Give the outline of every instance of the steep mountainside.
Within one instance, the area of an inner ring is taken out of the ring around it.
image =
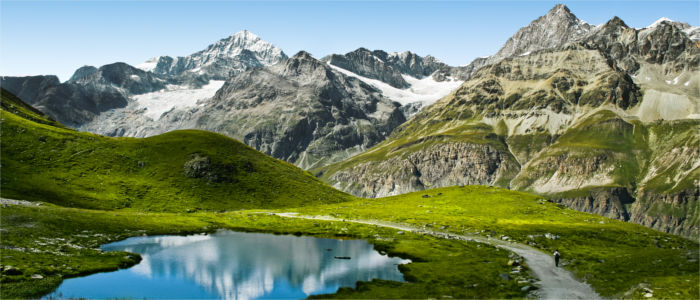
[[[421,111],[394,131],[388,139],[372,149],[343,162],[313,171],[326,180],[344,190],[360,196],[373,197],[457,184],[478,184],[497,185],[541,194],[578,209],[636,222],[664,231],[693,236],[700,235],[700,213],[697,208],[700,178],[700,80],[698,63],[700,48],[683,29],[672,22],[665,22],[639,30],[629,28],[617,17],[563,46],[506,58],[482,68],[453,93]],[[560,28],[571,35],[571,26],[557,27],[557,18],[552,28]],[[555,11],[569,11],[558,5],[548,15]],[[546,21],[546,16],[534,22]],[[573,21],[565,24],[585,24]]]
[[[464,74],[460,68],[448,66],[431,56],[422,57],[414,53],[407,51],[399,53],[387,53],[381,50],[370,51],[363,47],[343,55],[333,54],[321,59],[335,69],[345,74],[359,79],[380,90],[384,96],[403,105],[402,110],[408,118],[423,107],[433,103],[459,86],[463,81]]]
[[[12,93],[18,95],[25,101],[44,113],[49,115],[58,121],[69,126],[77,126],[93,119],[101,113],[116,108],[125,107],[128,102],[128,97],[121,88],[107,84],[79,84],[68,82],[61,84],[56,76],[33,76],[29,77],[0,77],[0,86]]]
[[[55,203],[64,206],[101,209],[129,208],[148,211],[223,210],[269,207],[294,207],[316,203],[334,203],[349,200],[350,196],[329,187],[306,172],[288,164],[264,155],[237,141],[217,134],[201,131],[179,131],[144,139],[105,137],[64,128],[42,115],[3,89],[2,94],[0,157],[2,197]]]

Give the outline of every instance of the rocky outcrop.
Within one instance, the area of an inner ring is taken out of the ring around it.
[[[210,158],[199,153],[193,153],[184,164],[183,169],[185,176],[189,178],[199,178],[211,183],[231,183],[237,181],[236,176],[238,170],[234,164],[227,164],[213,163]]]
[[[697,238],[700,237],[700,213],[698,210],[700,206],[700,187],[697,187],[667,194],[659,193],[652,191],[642,190],[638,192],[637,199],[631,206],[629,220],[664,232],[693,237]]]
[[[334,174],[329,180],[337,186],[360,197],[379,197],[404,193],[431,188],[468,184],[492,185],[501,180],[507,180],[518,171],[518,165],[510,155],[501,151],[489,144],[479,144],[459,142],[441,144],[414,152],[405,157],[395,156],[378,163],[373,162],[361,163],[349,169]]]
[[[628,27],[619,17],[615,17],[609,21],[591,31],[579,44],[591,49],[598,49],[613,61],[615,66],[631,74],[635,74],[639,69],[641,64],[647,63],[663,65],[667,68],[667,72],[677,73],[689,68],[696,69],[700,61],[700,50],[683,30],[683,28],[671,22],[662,22],[656,26],[639,30]]]
[[[578,197],[564,197],[560,198],[557,196],[551,196],[552,201],[562,204],[579,211],[597,214],[607,217],[626,221],[630,220],[630,215],[625,206],[634,203],[635,199],[631,196],[625,188],[594,188],[585,195]]]

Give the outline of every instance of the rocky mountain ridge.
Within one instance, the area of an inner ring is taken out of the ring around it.
[[[699,47],[682,27],[668,21],[642,29],[629,28],[617,17],[596,28],[572,18],[569,9],[557,5],[551,12],[519,31],[496,56],[518,53],[481,67],[459,88],[446,97],[421,111],[396,129],[386,141],[351,159],[313,171],[320,177],[339,188],[359,196],[376,197],[457,184],[476,184],[497,185],[540,194],[577,209],[641,223],[660,230],[690,236],[700,236],[699,216],[696,209],[700,170],[700,138],[698,133],[700,104]],[[545,28],[543,21],[558,23],[551,49],[534,49],[532,44],[516,39],[549,35],[534,29]],[[563,39],[567,34],[576,38]]]
[[[279,64],[263,68],[253,68],[228,79],[214,96],[188,108],[167,111],[156,121],[136,117],[142,109],[134,105],[105,114],[106,119],[99,118],[80,128],[84,130],[122,136],[149,136],[181,128],[194,128],[218,132],[235,138],[264,153],[293,163],[304,168],[315,167],[344,159],[354,154],[359,153],[381,141],[397,126],[405,121],[400,105],[383,96],[379,90],[355,78],[346,76],[303,51]]]

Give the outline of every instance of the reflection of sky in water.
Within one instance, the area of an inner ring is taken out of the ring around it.
[[[370,244],[363,240],[340,240],[265,234],[221,231],[211,235],[138,237],[102,246],[104,250],[120,250],[141,254],[143,260],[137,265],[128,269],[65,280],[57,290],[48,296],[99,298],[221,298],[229,299],[274,298],[304,298],[309,295],[335,292],[340,286],[353,287],[357,281],[368,281],[374,278],[402,281],[403,277],[396,265],[410,261],[397,258],[390,258],[375,251]],[[334,259],[334,256],[350,256],[350,260]]]

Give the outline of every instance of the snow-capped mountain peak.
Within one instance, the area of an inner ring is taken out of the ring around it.
[[[661,17],[650,25],[645,28],[653,28],[659,25],[664,22],[674,23],[676,21],[674,21],[670,19],[665,17]]]
[[[143,70],[165,75],[178,75],[185,72],[208,76],[213,79],[224,80],[251,67],[259,67],[272,65],[287,59],[286,54],[279,48],[247,30],[243,30],[209,45],[203,50],[187,56],[174,58],[167,56],[161,56],[152,58],[136,66]]]
[[[200,52],[202,56],[210,57],[235,57],[241,54],[242,51],[247,50],[254,53],[256,58],[265,65],[273,64],[280,61],[279,57],[286,56],[281,49],[263,40],[258,36],[247,30],[242,30],[209,46],[204,50]]]

